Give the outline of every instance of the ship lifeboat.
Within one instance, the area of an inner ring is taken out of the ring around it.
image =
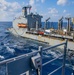
[[[18,23],[18,27],[21,28],[27,28],[27,25],[23,23]]]

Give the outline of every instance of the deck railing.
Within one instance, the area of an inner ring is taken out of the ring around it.
[[[42,54],[44,50],[45,51],[49,50],[53,48],[57,48],[56,47],[64,45],[64,54],[62,54],[58,57],[47,62],[42,64],[42,66],[40,70],[40,74],[38,75],[42,75],[42,67],[54,61],[63,56],[63,62],[62,66],[61,66],[50,73],[47,75],[51,75],[57,71],[62,68],[62,75],[65,75],[65,65],[66,59],[67,45],[67,39],[65,42],[54,46],[48,47],[43,49],[42,46],[39,46],[39,50],[37,51],[26,54],[22,55],[9,59],[5,60],[0,62],[0,66],[4,64],[8,64],[7,63],[12,61],[13,62],[17,60],[21,59],[28,56],[29,55],[33,55],[39,53],[40,53],[40,54],[42,58]],[[6,74],[7,74],[7,73],[6,72]],[[13,74],[12,73],[12,75],[13,75]]]
[[[51,75],[57,71],[62,68],[62,75],[65,75],[65,66],[66,58],[67,46],[67,39],[65,42],[54,46],[43,49],[40,47],[39,51],[41,51],[41,55],[42,55],[42,51],[46,51],[50,49],[55,48],[59,46],[64,45],[64,54],[62,56],[62,54],[56,58],[49,61],[41,65],[44,66],[54,61],[63,56],[63,65],[56,69],[47,75]]]

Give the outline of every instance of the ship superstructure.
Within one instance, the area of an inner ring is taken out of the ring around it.
[[[31,6],[25,6],[27,7],[23,7],[22,10],[22,16],[18,17],[19,18],[14,19],[13,24],[13,28],[18,29],[19,28],[23,28],[28,30],[29,31],[34,28],[35,30],[35,27],[37,31],[38,28],[41,28],[41,18],[43,17],[38,14],[36,14],[30,13]],[[29,8],[29,13],[28,11]]]

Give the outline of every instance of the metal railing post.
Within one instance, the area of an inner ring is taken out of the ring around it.
[[[69,40],[66,40],[66,42],[64,46],[64,51],[63,62],[62,73],[62,75],[65,75],[65,66],[66,58],[67,46],[67,41]]]
[[[39,46],[39,52],[41,56],[41,62],[42,60],[42,46]],[[42,66],[41,64],[40,70],[40,74],[38,75],[42,75]]]

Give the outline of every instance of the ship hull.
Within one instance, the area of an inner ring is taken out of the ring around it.
[[[9,30],[8,28],[9,32],[15,35],[16,35],[27,38],[35,40],[42,42],[45,42],[52,46],[55,45],[59,44],[65,41],[65,40],[62,39],[61,41],[61,39],[53,38],[49,36],[36,35],[32,34],[26,33],[26,30],[22,28],[23,29],[18,30],[20,29],[9,28]],[[68,49],[74,50],[74,42],[70,41],[68,41]],[[62,48],[63,48],[63,46],[59,47]]]

